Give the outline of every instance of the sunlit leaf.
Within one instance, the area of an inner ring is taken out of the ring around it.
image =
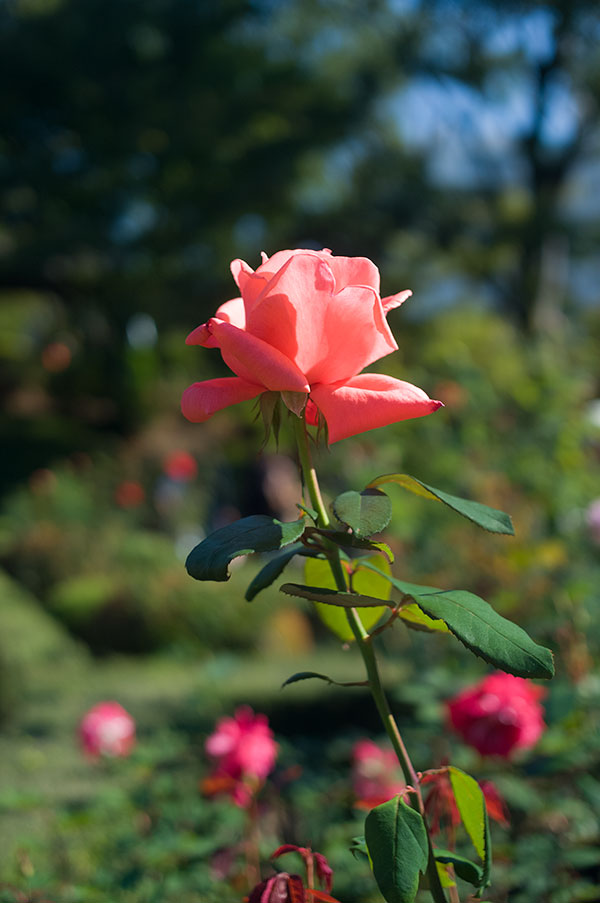
[[[338,496],[333,503],[333,512],[338,520],[352,529],[353,533],[358,537],[367,538],[384,530],[391,520],[392,510],[391,501],[386,494],[376,489],[367,489],[361,492],[348,491]]]
[[[470,592],[461,590],[442,591],[433,587],[413,584],[386,575],[392,586],[406,596],[410,597],[429,618],[444,621],[450,631],[469,649],[489,663],[509,673],[522,677],[550,679],[554,674],[553,656],[550,650],[535,643],[522,628],[497,613],[487,602]]]
[[[394,483],[411,492],[422,497],[439,501],[477,525],[490,532],[509,535],[514,535],[514,530],[510,516],[503,512],[474,501],[452,495],[435,488],[407,474],[399,474],[395,473],[379,476],[369,483],[367,489],[375,488],[388,483]]]
[[[467,858],[459,855],[455,852],[439,849],[434,849],[435,860],[439,863],[448,864],[452,865],[457,876],[478,888],[482,887],[483,871],[481,867]]]
[[[491,867],[491,840],[487,813],[484,795],[477,781],[469,775],[454,766],[449,766],[448,771],[456,803],[464,826],[483,865],[480,887],[488,886]]]

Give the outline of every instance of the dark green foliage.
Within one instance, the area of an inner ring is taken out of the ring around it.
[[[457,876],[478,888],[482,886],[482,871],[481,867],[472,861],[454,852],[435,848],[435,859],[439,862],[452,865]]]
[[[253,515],[228,525],[214,532],[192,550],[186,560],[186,569],[191,576],[198,580],[226,581],[230,578],[228,566],[234,557],[260,552],[270,552],[295,542],[304,532],[306,522],[302,519],[289,523],[283,523],[274,518],[261,515]]]
[[[365,840],[373,867],[373,872],[379,888],[387,903],[412,903],[417,893],[420,873],[424,872],[427,866],[428,854],[427,836],[421,815],[413,809],[399,796],[369,811],[365,824]]]
[[[326,604],[348,608],[381,608],[384,603],[382,599],[349,592],[343,592],[332,589],[287,583],[280,586],[280,591],[286,594]]]
[[[427,586],[421,586],[396,579],[388,575],[387,579],[399,591],[413,600],[426,615],[435,620],[442,620],[456,637],[473,652],[496,667],[518,676],[550,679],[554,674],[553,654],[550,650],[535,643],[521,627],[498,614],[487,602],[470,592],[461,590],[446,591]],[[374,568],[381,574],[385,573]]]
[[[306,547],[299,543],[289,548],[284,552],[271,559],[259,572],[253,579],[246,590],[245,598],[249,602],[253,600],[259,592],[272,584],[277,578],[283,572],[287,565],[296,555],[306,551]]]
[[[492,859],[491,840],[488,815],[484,795],[479,785],[475,779],[454,766],[449,766],[448,770],[453,793],[463,824],[482,863],[482,868],[478,886],[481,890],[490,884],[490,878]]]

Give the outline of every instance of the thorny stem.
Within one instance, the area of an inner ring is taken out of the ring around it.
[[[411,761],[384,692],[371,639],[364,627],[355,608],[346,609],[346,615],[362,656],[367,673],[371,693],[384,727],[392,744],[403,771],[406,782],[411,784],[416,793],[410,795],[411,805],[421,814],[426,829],[429,853],[427,871],[430,891],[435,903],[447,903],[447,899],[441,884],[433,851],[431,839],[424,814],[424,804],[420,788],[418,776]],[[294,418],[295,435],[305,488],[308,493],[312,506],[318,514],[318,526],[325,528],[329,527],[331,523],[321,495],[316,473],[311,460],[309,442],[304,419]],[[345,592],[349,589],[339,555],[339,549],[334,543],[327,543],[327,554],[332,573],[338,589]]]

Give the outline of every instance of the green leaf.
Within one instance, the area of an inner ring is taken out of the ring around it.
[[[375,542],[367,539],[363,539],[342,531],[336,531],[319,528],[307,527],[307,536],[320,535],[342,548],[355,548],[371,550],[381,552],[392,564],[394,560],[394,556],[390,548],[386,543],[380,542]]]
[[[483,865],[480,888],[486,887],[490,884],[491,856],[491,839],[489,829],[489,824],[484,795],[476,780],[469,775],[454,766],[449,766],[448,771],[457,806],[464,826]]]
[[[456,875],[471,884],[478,888],[482,887],[483,872],[481,867],[469,859],[454,852],[435,848],[434,855],[437,862],[453,865]]]
[[[386,483],[396,483],[411,492],[422,497],[439,501],[469,520],[486,530],[490,532],[509,535],[514,535],[514,528],[510,516],[503,512],[474,501],[461,498],[441,491],[407,474],[388,474],[377,477],[369,483],[367,489],[375,488]]]
[[[247,588],[245,595],[245,599],[250,602],[255,598],[258,593],[272,584],[280,575],[291,560],[298,554],[302,555],[306,553],[306,547],[299,543],[295,543],[279,555],[270,560],[255,576]]]
[[[270,436],[271,430],[273,430],[276,446],[278,443],[280,426],[281,422],[281,400],[280,393],[276,392],[263,392],[259,397],[259,405],[265,431],[264,440],[265,446]]]
[[[451,631],[466,647],[495,667],[520,677],[551,679],[554,675],[553,657],[550,650],[535,643],[522,628],[497,613],[487,602],[470,592],[457,590],[417,596],[411,588],[406,590],[425,614],[435,620],[443,620]]]
[[[354,571],[352,575],[352,585],[354,590],[362,594],[373,596],[388,601],[392,588],[386,576],[391,573],[390,566],[386,560],[372,556],[354,561]],[[332,605],[316,603],[316,611],[322,622],[343,642],[351,642],[355,639],[344,611]],[[326,560],[310,559],[305,563],[304,576],[306,585],[316,585],[336,589],[336,585],[329,564]],[[359,617],[364,627],[368,631],[380,620],[387,610],[387,605],[377,609],[364,609],[359,612]],[[369,570],[361,565],[378,560],[382,572]]]
[[[443,620],[431,618],[422,611],[415,602],[410,604],[403,605],[397,616],[409,627],[415,630],[432,633],[450,633],[449,629]]]
[[[365,838],[369,854],[372,862],[374,875],[379,889],[387,903],[413,903],[418,890],[419,873],[426,870],[428,859],[428,847],[427,834],[421,815],[406,804],[400,796],[370,810],[365,823]]]
[[[296,507],[307,515],[312,519],[315,524],[318,522],[319,516],[318,512],[316,510],[299,503],[296,503]]]
[[[320,673],[309,671],[304,671],[302,672],[298,672],[287,678],[281,686],[281,688],[294,683],[313,678],[322,680],[332,685],[337,683],[326,675]]]
[[[262,515],[256,515],[241,519],[218,530],[211,534],[191,551],[186,561],[186,568],[191,577],[201,580],[225,581],[229,579],[228,565],[233,558],[257,552],[275,551],[296,541],[304,532],[306,524],[303,519],[289,523],[283,523],[274,518]]]
[[[342,682],[336,681],[327,676],[317,672],[306,671],[296,673],[288,678],[281,686],[282,690],[287,685],[309,679],[319,679],[324,681],[331,685],[342,687],[366,686],[366,682],[362,681]]]
[[[338,591],[339,590],[323,587],[314,587],[291,583],[287,583],[280,586],[280,591],[286,594],[303,598],[313,601],[345,608],[366,608],[381,607],[384,600],[355,593]]]
[[[357,836],[352,838],[349,850],[354,857],[357,860],[364,856],[370,859],[366,843],[364,836]]]
[[[280,392],[283,403],[286,407],[297,416],[301,417],[308,400],[308,394],[303,392],[285,391]]]
[[[550,650],[535,643],[522,628],[497,613],[487,602],[470,592],[461,590],[442,591],[433,587],[416,585],[388,576],[390,583],[402,593],[409,596],[427,616],[435,620],[442,620],[453,634],[469,649],[492,665],[516,676],[548,679],[554,676],[553,656]]]
[[[347,491],[337,497],[333,503],[333,512],[338,520],[352,529],[353,533],[358,537],[365,538],[382,531],[389,524],[392,514],[392,506],[389,497],[384,493],[376,489],[368,488],[361,492]]]

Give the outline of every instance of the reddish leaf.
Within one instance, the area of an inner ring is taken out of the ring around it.
[[[309,851],[305,848],[301,847],[291,844],[284,844],[278,848],[275,852],[271,854],[270,858],[273,859],[290,852],[296,852],[304,857]]]
[[[482,791],[484,795],[485,803],[489,817],[493,819],[507,829],[510,824],[510,820],[508,810],[505,801],[492,781],[485,780],[479,782]]]
[[[316,869],[317,875],[321,882],[324,884],[327,891],[331,891],[332,885],[333,871],[328,862],[325,856],[319,853],[314,853],[314,858],[316,865]]]
[[[291,903],[307,903],[302,880],[298,875],[290,875],[287,880],[288,896],[287,900]]]
[[[203,795],[210,797],[220,794],[227,793],[231,793],[239,782],[233,777],[226,775],[212,775],[203,779],[200,783],[200,789]]]
[[[318,890],[312,889],[307,890],[307,894],[312,900],[309,899],[308,903],[341,903],[335,898],[334,898],[328,894]]]
[[[289,898],[288,893],[288,883],[289,875],[286,873],[280,873],[258,884],[253,890],[247,899],[249,903],[288,903]]]

